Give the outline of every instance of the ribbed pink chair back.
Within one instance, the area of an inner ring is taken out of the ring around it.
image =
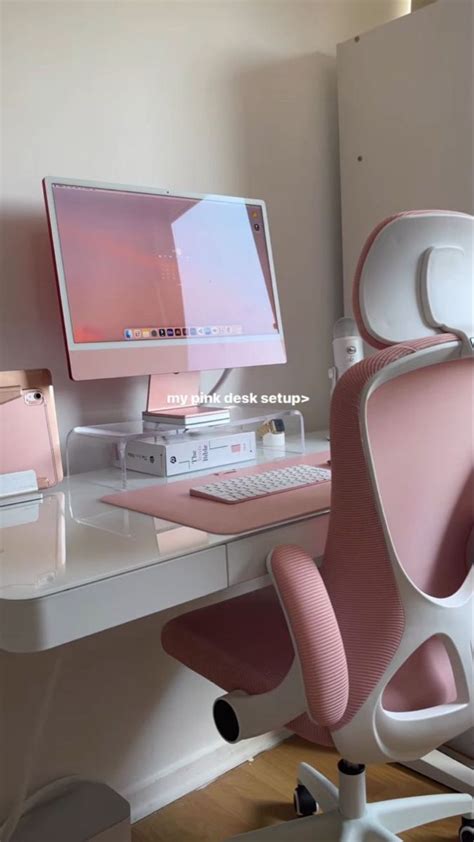
[[[404,375],[383,386],[373,395],[368,407],[369,424],[378,479],[393,541],[407,574],[422,591],[437,596],[447,596],[457,591],[467,575],[468,541],[474,521],[473,507],[474,493],[472,425],[472,395],[474,364],[468,359]],[[348,372],[332,398],[331,437],[333,458],[332,511],[323,574],[342,634],[349,670],[349,703],[339,726],[349,722],[380,679],[399,646],[404,628],[404,614],[373,492],[358,425],[360,401],[366,383],[376,371],[423,346],[447,343],[452,337],[448,336],[435,340],[421,340],[408,347],[398,346],[379,352]],[[454,694],[453,676],[445,648],[435,639],[388,685],[385,703],[390,710],[409,710],[449,702]]]
[[[368,318],[359,302],[360,277],[377,236],[397,216],[377,227],[363,252],[355,285],[355,312],[365,338],[381,349],[354,367],[339,381],[333,396],[330,427],[333,472],[330,526],[322,574],[338,621],[348,665],[349,691],[348,707],[333,733],[350,723],[382,679],[400,647],[406,626],[405,612],[390,553],[391,544],[409,581],[423,593],[436,598],[450,597],[461,589],[468,573],[471,536],[474,524],[474,438],[473,434],[474,356],[457,357],[410,371],[410,359],[461,343],[457,336],[431,328],[423,329],[422,337],[393,344],[393,339],[384,340],[381,327],[385,320],[389,337],[398,329],[389,308],[376,325],[376,339],[367,326]],[[404,663],[385,688],[382,705],[389,711],[411,711],[457,701],[456,685],[445,641],[433,635]],[[367,400],[367,394],[374,377],[399,361],[400,373],[376,388]],[[393,235],[389,247],[396,251],[397,241]],[[410,221],[407,214],[401,215],[403,224]]]

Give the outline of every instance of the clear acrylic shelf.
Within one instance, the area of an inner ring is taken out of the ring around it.
[[[202,435],[218,437],[232,432],[253,431],[257,433],[257,460],[264,456],[266,461],[305,452],[305,437],[303,416],[299,410],[276,408],[269,412],[266,404],[263,412],[259,412],[260,406],[250,409],[242,407],[230,407],[232,417],[224,424],[201,424],[197,427],[189,428],[172,427],[167,423],[139,420],[89,426],[79,426],[72,429],[67,436],[66,445],[66,475],[71,475],[72,453],[80,443],[82,452],[88,444],[92,449],[92,463],[90,454],[85,463],[104,467],[118,463],[119,483],[122,489],[127,488],[128,473],[137,474],[126,467],[126,453],[129,442],[139,439],[152,439],[158,442],[171,442],[183,437],[194,439]],[[285,428],[285,442],[283,447],[269,447],[258,434],[258,430],[266,423],[281,418]],[[251,461],[234,464],[240,466],[250,465]],[[174,478],[179,479],[187,474],[183,473]]]

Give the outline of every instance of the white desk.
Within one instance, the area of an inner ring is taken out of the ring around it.
[[[75,475],[47,494],[41,503],[0,511],[0,612],[0,649],[19,653],[45,650],[239,584],[254,581],[256,586],[266,574],[265,559],[270,549],[279,543],[298,543],[316,558],[323,553],[328,523],[328,511],[237,536],[212,534],[113,507],[99,501],[107,493],[118,471],[111,470]],[[328,441],[324,434],[314,434],[307,437],[307,451],[314,452],[328,450]],[[162,480],[135,474],[131,482],[134,487],[182,479]]]

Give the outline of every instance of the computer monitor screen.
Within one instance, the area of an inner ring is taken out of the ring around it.
[[[76,379],[173,372],[282,362],[286,361],[265,206],[262,201],[219,196],[171,195],[168,191],[50,178],[43,181],[72,376]]]

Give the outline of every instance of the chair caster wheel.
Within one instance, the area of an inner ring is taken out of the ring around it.
[[[298,784],[294,792],[293,800],[295,811],[298,816],[304,817],[313,815],[318,812],[318,804],[305,786],[301,784]]]
[[[459,832],[459,842],[474,842],[474,819],[462,818],[461,826]]]

